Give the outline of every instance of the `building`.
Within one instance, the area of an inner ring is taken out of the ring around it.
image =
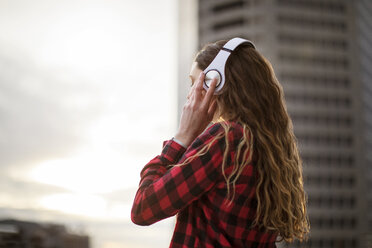
[[[365,0],[350,1],[346,0],[198,0],[196,4],[179,1],[180,9],[187,10],[188,15],[182,13],[180,18],[193,18],[194,14],[189,9],[194,9],[198,21],[196,30],[189,27],[184,20],[180,20],[180,44],[179,54],[181,61],[180,66],[185,66],[185,52],[195,51],[207,42],[239,36],[252,40],[263,55],[271,61],[277,76],[283,87],[289,113],[293,121],[295,134],[298,139],[300,151],[304,164],[304,177],[305,189],[308,195],[308,209],[311,226],[310,240],[306,243],[280,244],[284,247],[345,247],[371,247],[372,213],[367,209],[372,209],[372,167],[372,73],[372,2]],[[180,74],[179,97],[179,109],[183,105],[185,92],[184,76]],[[188,41],[198,40],[196,45],[187,45],[181,42],[186,36]],[[187,73],[184,68],[179,67],[179,74]]]
[[[43,224],[31,222],[12,220],[0,220],[0,248],[89,248],[89,237],[85,235],[71,234],[73,233],[68,232],[64,226],[55,224]]]
[[[354,10],[355,12],[355,28],[356,48],[356,58],[358,79],[360,103],[361,123],[362,121],[361,129],[362,143],[361,147],[363,162],[363,167],[360,174],[362,179],[364,180],[365,187],[361,197],[366,201],[365,211],[361,212],[364,214],[363,218],[367,221],[365,229],[366,236],[364,246],[370,248],[372,247],[372,211],[371,213],[372,206],[372,137],[372,66],[372,2],[367,0],[359,0],[355,2]]]

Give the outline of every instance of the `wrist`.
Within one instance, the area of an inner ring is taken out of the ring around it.
[[[181,133],[177,133],[174,137],[174,138],[176,142],[181,143],[179,144],[185,147],[188,147],[191,143],[192,141],[188,136],[184,135]]]
[[[188,145],[185,144],[181,141],[174,137],[173,136],[172,140],[186,149],[187,149]]]

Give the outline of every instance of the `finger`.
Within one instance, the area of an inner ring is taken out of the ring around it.
[[[194,95],[195,93],[195,99],[196,101],[200,101],[202,99],[203,85],[204,79],[205,77],[204,72],[201,72],[199,75],[199,76],[196,83],[195,84],[195,90]]]
[[[204,105],[209,106],[215,91],[216,86],[217,82],[217,80],[215,77],[212,81],[210,86],[204,98],[203,103]]]
[[[198,82],[195,82],[190,89],[188,96],[188,100],[189,99],[193,101],[195,98],[195,91],[197,83]]]
[[[203,88],[203,83],[205,76],[203,70],[199,75],[197,82],[196,89],[198,90],[202,90]]]

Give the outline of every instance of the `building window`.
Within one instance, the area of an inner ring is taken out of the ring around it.
[[[239,9],[245,6],[245,1],[243,0],[234,0],[232,1],[228,1],[217,4],[213,7],[212,8],[212,12],[217,14],[223,12],[228,12],[232,10]]]
[[[308,198],[308,205],[309,207],[320,208],[332,208],[343,209],[341,208],[347,209],[354,208],[355,206],[355,196],[347,196],[343,195],[339,196],[335,195],[310,195]],[[306,180],[310,180],[311,182],[311,177],[306,177]]]
[[[321,154],[314,155],[310,155],[306,154],[301,156],[305,165],[317,166],[322,167],[348,168],[352,168],[354,165],[354,158],[352,155],[342,154],[335,154],[319,155]]]
[[[304,178],[304,183],[309,186],[314,185],[314,186],[325,187],[343,187],[350,188],[354,186],[355,184],[355,180],[354,176],[350,175],[339,175],[335,176],[331,175],[322,175],[318,174],[320,175],[305,175]],[[344,205],[343,200],[343,198],[339,198],[337,204],[337,205],[341,206]],[[332,205],[332,199],[329,199],[329,202],[325,205]],[[336,202],[337,200],[338,199],[333,200]]]
[[[292,7],[308,9],[318,11],[324,10],[333,12],[334,13],[345,13],[346,11],[345,5],[343,3],[335,1],[334,2],[326,1],[322,1],[296,0],[276,0],[277,4],[281,6],[288,6]]]
[[[303,73],[285,72],[281,72],[278,77],[282,85],[286,85],[290,86],[291,84],[302,85],[306,87],[311,87],[332,88],[350,88],[350,80],[347,76],[325,75],[316,75],[313,73]]]
[[[292,53],[284,52],[280,52],[278,57],[281,61],[295,64],[299,64],[305,66],[311,66],[328,67],[344,69],[347,69],[349,65],[349,61],[348,60],[345,56],[339,57],[332,57],[320,55],[309,55]]]
[[[324,96],[318,95],[314,95],[303,93],[298,93],[294,94],[290,93],[286,93],[288,94],[285,94],[285,99],[289,102],[295,105],[296,104],[300,103],[305,104],[317,105],[328,106],[332,106],[336,107],[347,108],[351,107],[351,100],[349,96],[340,96],[322,95]]]
[[[312,36],[302,35],[301,36],[292,34],[284,33],[279,33],[277,37],[278,41],[283,44],[296,45],[309,45],[318,48],[331,49],[336,50],[347,51],[348,47],[348,44],[346,40],[341,39],[329,38]]]
[[[322,229],[350,229],[355,228],[356,224],[357,221],[356,221],[355,217],[338,217],[320,216],[319,216],[311,218],[310,216],[310,221],[311,225],[317,228]],[[352,242],[351,238],[348,242]]]
[[[245,21],[243,17],[239,17],[234,19],[223,21],[225,22],[221,22],[215,23],[212,27],[213,31],[217,32],[223,30],[229,29],[242,26],[244,25]]]
[[[332,114],[326,115],[315,114],[301,113],[291,113],[290,116],[294,124],[297,124],[313,126],[315,125],[322,126],[344,127],[351,127],[353,122],[351,117],[350,116],[330,115]]]
[[[332,30],[335,31],[345,32],[347,30],[347,26],[345,21],[341,20],[337,20],[320,18],[307,18],[303,16],[293,16],[284,14],[280,14],[277,16],[277,20],[280,26],[281,25],[285,25],[304,28]]]

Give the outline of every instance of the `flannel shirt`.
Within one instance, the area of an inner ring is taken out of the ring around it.
[[[138,190],[135,196],[131,214],[132,221],[139,225],[150,225],[158,221],[177,214],[175,229],[170,244],[170,248],[187,247],[276,247],[275,243],[278,233],[273,231],[266,231],[251,225],[255,216],[257,205],[257,201],[255,196],[257,172],[255,166],[256,156],[245,166],[235,185],[235,197],[231,205],[223,204],[227,197],[227,185],[222,173],[222,161],[226,144],[225,137],[214,141],[208,152],[196,158],[183,166],[168,166],[181,163],[201,149],[207,144],[218,134],[225,131],[221,124],[216,122],[199,135],[187,149],[172,140],[164,141],[161,155],[157,156],[144,166],[140,174],[141,178]],[[226,177],[232,172],[234,158],[237,146],[243,135],[243,128],[238,122],[230,122],[231,127],[228,133],[229,150],[225,169]]]

